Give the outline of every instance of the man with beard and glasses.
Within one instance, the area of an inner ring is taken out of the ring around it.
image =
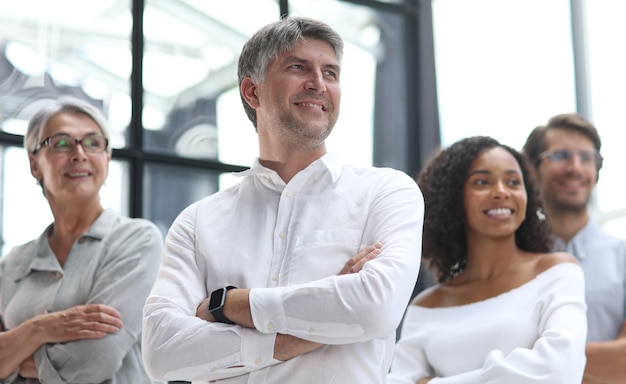
[[[626,383],[626,326],[626,241],[607,234],[591,216],[588,207],[592,191],[597,183],[603,159],[600,154],[601,140],[595,127],[581,115],[572,113],[553,116],[545,126],[539,126],[531,132],[524,146],[523,151],[534,167],[544,204],[545,214],[555,237],[556,250],[564,250],[576,256],[584,270],[588,321],[587,362],[583,383]]]
[[[342,38],[326,24],[306,18],[288,17],[260,29],[244,46],[238,64],[238,83],[244,108],[258,134],[260,153],[250,169],[239,173],[240,183],[192,204],[177,217],[166,238],[163,263],[156,283],[144,309],[143,353],[147,371],[156,380],[186,380],[194,382],[247,383],[331,383],[354,384],[383,383],[392,359],[397,329],[410,298],[419,271],[424,207],[421,193],[414,179],[397,170],[378,168],[356,168],[343,164],[336,155],[327,152],[325,142],[339,115],[341,62],[343,47]]]

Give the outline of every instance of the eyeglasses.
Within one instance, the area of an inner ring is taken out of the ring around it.
[[[551,150],[543,152],[538,156],[539,160],[542,160],[548,157],[552,163],[564,163],[572,161],[575,155],[577,155],[582,165],[593,165],[599,168],[602,166],[603,159],[598,151],[579,151],[575,152],[568,149],[559,149],[555,150]]]
[[[71,153],[77,145],[80,144],[86,153],[98,153],[107,149],[108,145],[108,139],[100,135],[94,134],[87,135],[81,139],[76,139],[69,135],[61,133],[50,136],[40,142],[33,152],[35,154],[46,145],[53,153]]]

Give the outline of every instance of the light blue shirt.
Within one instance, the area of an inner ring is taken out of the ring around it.
[[[560,239],[556,239],[555,250],[568,252],[572,254],[579,260],[584,272],[588,323],[588,341],[606,341],[616,339],[626,320],[626,240],[617,238],[606,233],[594,220],[590,219],[588,223],[582,228],[570,242],[566,244]]]

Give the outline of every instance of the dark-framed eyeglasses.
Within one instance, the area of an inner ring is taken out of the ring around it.
[[[597,150],[590,151],[584,150],[578,151],[574,151],[567,149],[557,149],[545,151],[538,155],[540,161],[547,158],[553,163],[566,163],[573,160],[574,156],[578,156],[578,157],[582,165],[592,165],[598,168],[602,166],[603,158]]]
[[[59,133],[60,134],[51,135],[40,142],[33,152],[33,154],[37,154],[39,150],[45,146],[47,146],[52,153],[69,153],[73,151],[77,145],[81,145],[86,153],[98,153],[107,149],[108,145],[108,139],[100,135],[94,134],[89,134],[81,139],[77,139],[67,134]]]

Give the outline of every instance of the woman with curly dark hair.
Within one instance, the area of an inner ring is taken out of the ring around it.
[[[401,335],[387,383],[433,384],[438,383],[580,383],[585,363],[586,324],[583,275],[580,267],[571,254],[551,252],[551,237],[541,209],[540,198],[523,157],[519,152],[489,137],[479,136],[461,140],[436,153],[417,178],[425,201],[423,245],[423,258],[440,283],[419,294],[407,310]]]

